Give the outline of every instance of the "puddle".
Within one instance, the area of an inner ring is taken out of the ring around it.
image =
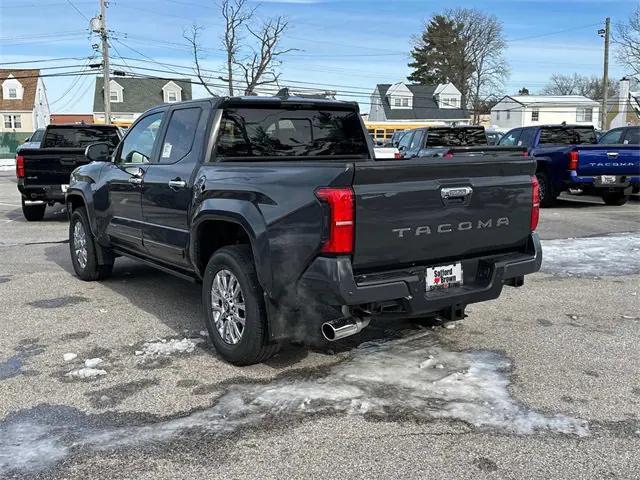
[[[79,296],[67,296],[50,299],[45,299],[34,301],[28,304],[34,307],[46,309],[53,308],[60,308],[66,306],[70,306],[78,304],[83,302],[87,302],[89,300],[87,298]]]
[[[570,239],[547,240],[542,242],[543,259],[542,272],[571,276],[613,276],[630,275],[640,272],[640,234],[634,233]]]
[[[306,378],[282,378],[266,384],[236,384],[229,387],[217,398],[211,407],[182,417],[137,425],[131,420],[116,421],[119,414],[112,413],[112,420],[106,421],[104,416],[85,414],[71,407],[45,406],[14,413],[0,423],[0,475],[17,470],[37,470],[49,467],[73,453],[146,445],[151,442],[168,442],[183,434],[191,433],[217,435],[233,432],[245,427],[267,427],[269,418],[277,417],[279,423],[321,415],[351,415],[393,420],[400,417],[410,421],[445,419],[463,421],[478,429],[520,435],[551,433],[583,436],[588,434],[588,427],[585,421],[561,415],[549,415],[529,409],[511,398],[507,388],[511,362],[499,353],[485,351],[457,352],[447,351],[435,343],[432,334],[426,333],[412,337],[381,343],[369,343],[354,351],[350,359],[331,368],[323,375],[309,373]]]
[[[22,370],[26,359],[30,357],[38,355],[44,351],[44,348],[36,343],[29,343],[30,340],[23,344],[19,345],[15,350],[15,354],[7,359],[0,362],[0,381],[5,380],[20,375],[28,374],[26,370]]]

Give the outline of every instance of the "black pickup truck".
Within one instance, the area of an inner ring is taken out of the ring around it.
[[[110,157],[108,144],[89,145],[86,154],[92,162],[73,171],[66,197],[70,219],[70,253],[75,272],[83,280],[98,280],[111,274],[115,257],[127,256],[183,278],[201,282],[205,321],[212,341],[222,357],[238,366],[260,362],[272,355],[285,339],[323,338],[333,341],[358,332],[375,316],[439,316],[450,321],[463,318],[466,304],[498,298],[504,285],[522,286],[524,275],[538,270],[541,262],[540,242],[536,233],[538,210],[534,160],[520,156],[494,156],[374,161],[356,103],[288,97],[226,97],[159,106],[140,116]]]
[[[69,183],[70,173],[78,166],[88,162],[84,154],[86,146],[98,142],[106,142],[112,151],[120,141],[120,133],[118,128],[114,126],[75,124],[67,125],[49,125],[41,136],[39,145],[35,144],[27,144],[19,149],[16,156],[16,173],[18,184],[18,188],[21,194],[23,214],[28,221],[39,221],[44,217],[46,206],[64,202],[64,196]]]

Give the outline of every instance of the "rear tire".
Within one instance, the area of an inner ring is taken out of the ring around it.
[[[250,247],[246,245],[235,245],[221,248],[213,254],[207,265],[203,281],[203,304],[206,316],[205,321],[209,336],[219,354],[225,361],[238,366],[250,365],[263,362],[275,354],[279,349],[279,344],[268,343],[266,308],[264,304],[263,289],[259,283]]]
[[[98,264],[96,253],[95,239],[91,231],[86,211],[84,207],[78,207],[71,214],[69,230],[69,241],[71,258],[73,267],[76,274],[79,278],[85,281],[92,281],[101,280],[111,275],[113,268],[113,263],[102,265]]]
[[[538,180],[540,197],[540,206],[544,208],[552,207],[556,204],[557,200],[558,194],[552,184],[547,173],[542,171],[535,174]]]
[[[624,192],[620,191],[615,191],[613,192],[605,192],[601,195],[603,200],[606,205],[617,206],[621,206],[625,204],[629,198],[629,196],[624,194]]]
[[[46,208],[46,204],[26,205],[24,199],[22,199],[22,209],[24,217],[28,221],[41,221],[44,216]]]

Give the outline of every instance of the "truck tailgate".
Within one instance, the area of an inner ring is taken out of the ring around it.
[[[578,154],[578,165],[577,174],[580,176],[613,175],[640,175],[640,150],[637,145],[580,145],[576,147]]]
[[[535,161],[532,157],[494,156],[454,158],[356,164],[353,185],[355,196],[355,241],[353,262],[355,270],[363,270],[417,264],[431,265],[435,263],[493,252],[519,249],[525,244],[530,232],[530,219],[532,207],[532,176],[535,171]]]
[[[24,181],[25,185],[55,185],[68,184],[71,172],[77,167],[88,162],[84,155],[84,148],[73,149],[55,148],[42,149],[24,150],[18,153],[24,157],[25,174]]]

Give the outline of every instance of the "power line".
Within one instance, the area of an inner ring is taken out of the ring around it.
[[[90,22],[90,20],[74,3],[70,0],[66,0],[67,3],[82,17],[88,22]]]

